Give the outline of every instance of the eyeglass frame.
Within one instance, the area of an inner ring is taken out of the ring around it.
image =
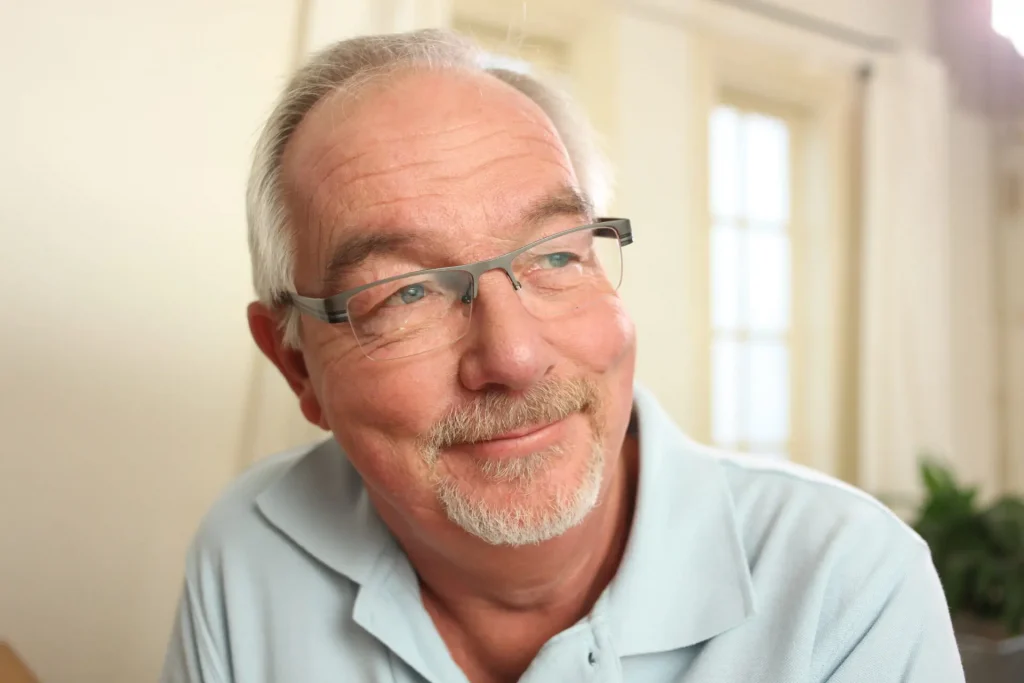
[[[468,304],[475,300],[479,293],[479,281],[483,274],[492,270],[503,270],[516,292],[523,287],[512,272],[512,262],[523,253],[541,244],[572,233],[597,228],[611,228],[617,235],[620,248],[631,244],[633,240],[630,220],[623,218],[600,218],[593,223],[568,229],[539,239],[517,249],[496,257],[464,265],[424,269],[382,279],[323,298],[307,297],[289,292],[282,302],[294,305],[299,311],[331,324],[350,322],[347,310],[349,300],[363,291],[390,282],[411,277],[429,274],[449,272],[468,272],[471,278],[470,290],[463,295],[462,302]]]

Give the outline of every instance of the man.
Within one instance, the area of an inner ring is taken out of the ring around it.
[[[306,418],[334,434],[324,445],[271,459],[243,476],[207,516],[189,555],[184,593],[163,676],[168,683],[489,682],[528,681],[943,683],[963,680],[948,613],[927,547],[881,505],[842,485],[802,470],[716,454],[683,437],[650,395],[634,387],[635,329],[616,293],[623,249],[633,238],[629,221],[595,216],[593,201],[605,196],[606,175],[585,126],[564,99],[527,76],[481,69],[472,47],[441,31],[348,40],[316,56],[289,84],[258,145],[248,198],[252,258],[259,299],[248,311],[255,342],[288,380]]]

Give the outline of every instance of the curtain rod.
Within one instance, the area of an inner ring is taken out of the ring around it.
[[[717,3],[728,5],[761,16],[770,20],[823,36],[846,44],[876,52],[895,52],[899,44],[892,38],[875,35],[832,21],[760,0],[712,0]]]

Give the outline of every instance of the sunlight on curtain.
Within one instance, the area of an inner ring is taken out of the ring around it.
[[[952,311],[950,185],[950,144],[949,83],[943,65],[931,55],[909,52],[877,59],[867,92],[864,133],[860,367],[858,484],[869,491],[891,495],[916,495],[921,488],[916,462],[923,455],[953,458]]]
[[[1024,2],[1020,0],[992,0],[992,27],[998,33],[1009,39],[1020,53],[1024,56]]]

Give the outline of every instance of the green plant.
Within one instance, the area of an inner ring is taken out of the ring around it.
[[[925,458],[919,467],[927,495],[918,510],[914,527],[929,545],[953,615],[969,615],[983,620],[1001,622],[1010,636],[1024,632],[1024,498],[1006,496],[986,507],[978,503],[976,488],[960,486],[951,472],[936,461]]]

